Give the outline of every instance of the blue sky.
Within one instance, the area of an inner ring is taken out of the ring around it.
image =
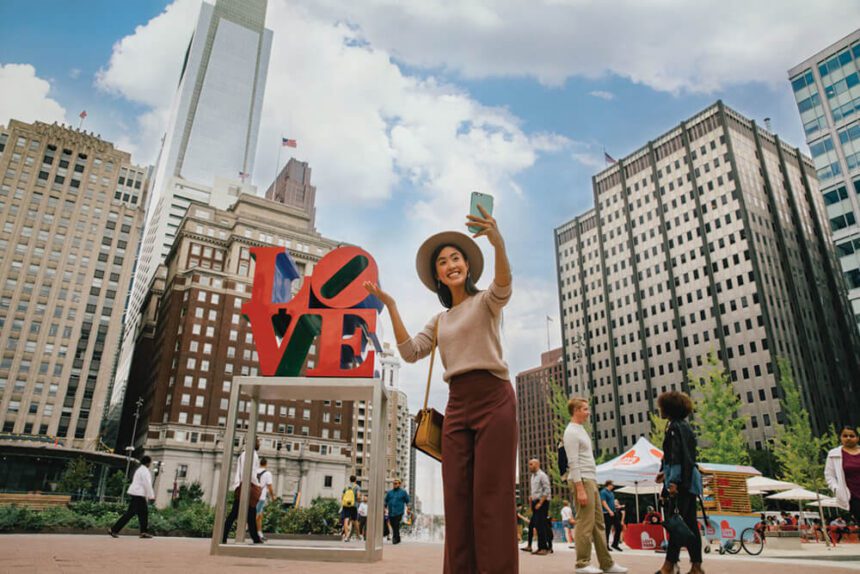
[[[442,228],[460,228],[473,189],[495,194],[500,226],[507,239],[515,280],[515,295],[506,313],[504,344],[512,375],[537,365],[546,345],[545,316],[554,317],[552,345],[560,344],[552,230],[592,205],[591,176],[602,168],[603,149],[619,159],[719,99],[755,121],[771,117],[775,133],[807,150],[785,71],[853,30],[860,21],[860,3],[844,0],[784,1],[780,10],[742,0],[577,2],[570,0],[534,0],[526,11],[518,0],[470,1],[419,0],[350,2],[345,0],[269,0],[267,21],[274,38],[253,183],[263,192],[273,177],[280,135],[298,139],[296,158],[310,162],[318,192],[317,228],[326,236],[363,245],[378,259],[383,284],[396,298],[412,333],[423,326],[438,304],[416,279],[412,258],[421,239]],[[132,153],[136,163],[153,163],[200,0],[88,1],[84,2],[4,0],[0,5],[0,124],[10,119],[77,122],[82,108],[90,114],[83,126]],[[415,409],[421,396],[427,361],[402,368],[401,382]],[[446,390],[437,377],[430,402],[443,408]],[[391,333],[383,317],[383,337]]]

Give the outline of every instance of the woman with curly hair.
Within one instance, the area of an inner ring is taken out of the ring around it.
[[[689,574],[703,574],[702,565],[702,547],[697,518],[697,499],[702,493],[702,479],[697,467],[697,441],[691,426],[687,420],[693,409],[692,401],[687,394],[677,391],[669,391],[661,394],[657,401],[661,416],[669,421],[666,430],[663,445],[664,456],[660,472],[657,476],[657,482],[664,482],[663,495],[666,501],[666,517],[678,513],[693,535],[687,549],[692,563],[692,567]],[[665,560],[658,574],[673,574],[680,557],[681,544],[670,535]]]

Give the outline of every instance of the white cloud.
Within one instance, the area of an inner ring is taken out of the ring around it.
[[[695,3],[679,0],[622,0],[612,3],[575,0],[535,0],[525,10],[520,0],[479,1],[423,0],[299,0],[318,13],[351,21],[371,44],[414,66],[451,70],[470,78],[517,75],[536,78],[547,85],[561,85],[571,76],[597,77],[612,73],[663,91],[710,92],[728,85],[762,81],[775,85],[786,81],[786,70],[854,29],[860,18],[860,2],[788,0],[779,3],[736,0],[703,0]]]
[[[589,95],[608,101],[612,101],[616,98],[615,94],[611,92],[602,90],[595,90],[590,92],[589,91]]]
[[[55,100],[48,96],[52,87],[48,81],[37,76],[35,68],[28,64],[6,64],[0,66],[0,124],[6,124],[11,118],[27,122],[32,122],[37,120],[50,123],[54,121],[66,122],[66,110]]]
[[[80,77],[81,73],[81,69],[77,68],[71,68],[68,73],[69,78],[73,79],[77,79]]]

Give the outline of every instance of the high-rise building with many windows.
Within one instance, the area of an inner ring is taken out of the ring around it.
[[[130,300],[124,323],[123,342],[114,380],[111,401],[115,406],[122,402],[135,345],[139,334],[142,308],[158,268],[171,249],[183,217],[192,201],[225,209],[235,202],[238,194],[253,192],[247,183],[252,174],[273,32],[265,28],[266,0],[216,0],[215,4],[202,3],[198,21],[187,51],[155,172],[151,204],[147,209],[145,233],[141,246]]]
[[[55,436],[67,446],[92,450],[99,448],[100,428],[108,396],[136,252],[143,225],[143,210],[148,190],[148,169],[131,164],[131,156],[93,134],[63,126],[11,120],[8,128],[0,127],[0,254],[0,409],[3,433]]]
[[[816,429],[822,432],[832,423],[846,422],[859,411],[860,342],[853,325],[812,160],[719,101],[592,177],[595,207],[554,230],[567,383],[573,393],[592,397],[596,449],[618,452],[650,432],[649,418],[660,392],[672,389],[690,391],[690,378],[704,374],[711,352],[721,361],[742,401],[741,414],[747,419],[746,434],[752,448],[763,449],[783,419],[778,400],[779,357],[788,360]],[[580,365],[574,358],[580,342],[585,357]]]
[[[542,469],[549,472],[548,452],[556,452],[557,446],[555,434],[557,417],[551,404],[553,393],[553,385],[559,384],[564,390],[564,375],[563,348],[557,348],[541,354],[541,362],[540,366],[518,373],[516,377],[517,411],[519,438],[518,455],[518,473],[521,491],[528,491],[528,462],[532,459],[540,460]],[[568,496],[567,489],[553,483],[552,488],[554,497],[562,499]],[[562,424],[568,424],[565,419]]]
[[[854,321],[860,331],[860,28],[851,34],[821,51],[789,70],[789,76],[806,135],[825,205],[827,219],[840,262],[843,277],[848,287]]]

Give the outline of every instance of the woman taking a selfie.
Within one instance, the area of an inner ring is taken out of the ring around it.
[[[379,298],[388,309],[401,356],[407,362],[414,362],[430,354],[435,340],[445,369],[443,378],[450,386],[442,433],[442,469],[446,519],[444,572],[448,574],[516,574],[518,569],[515,499],[515,475],[517,436],[516,400],[502,352],[500,337],[501,310],[510,299],[512,278],[504,243],[496,222],[483,207],[479,207],[481,216],[468,215],[468,225],[477,237],[486,237],[495,251],[495,277],[486,291],[477,290],[476,284],[483,270],[483,256],[476,242],[465,234],[453,231],[439,233],[428,238],[417,251],[416,263],[419,279],[436,294],[445,310],[433,316],[421,332],[411,338],[402,321],[393,298],[373,284],[364,284],[369,292]]]

